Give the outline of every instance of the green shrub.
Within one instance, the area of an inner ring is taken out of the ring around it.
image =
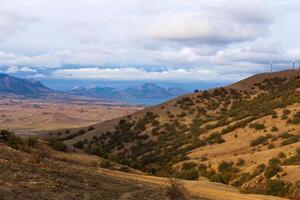
[[[296,154],[295,155],[288,158],[283,161],[283,165],[300,165],[300,148],[299,146],[296,150]]]
[[[32,137],[28,137],[26,140],[26,144],[30,147],[35,147],[38,142],[38,140],[36,138]]]
[[[272,117],[273,119],[278,118],[277,114],[274,110],[272,113]]]
[[[282,111],[284,112],[283,113],[281,118],[283,119],[287,119],[289,115],[291,112],[290,110],[286,109]]]
[[[0,130],[0,139],[5,141],[9,141],[7,140],[14,134],[12,133],[8,130]]]
[[[277,132],[278,130],[279,129],[275,126],[274,125],[271,129],[272,132]]]
[[[252,124],[251,123],[249,127],[252,128],[254,128],[256,130],[261,130],[265,129],[265,125],[264,124],[256,123],[258,122]]]
[[[217,144],[215,143],[220,144],[225,142],[225,141],[222,137],[220,133],[216,132],[214,133],[213,133],[206,138],[205,140],[206,140],[208,144]]]
[[[270,134],[265,135],[267,136],[261,136],[253,140],[252,140],[250,145],[253,146],[255,146],[266,143],[270,137],[271,139],[272,137],[272,135]]]
[[[11,147],[15,149],[19,150],[20,148],[23,144],[23,142],[21,138],[15,135],[11,135],[8,140],[7,144]]]
[[[240,187],[241,186],[249,180],[251,176],[250,173],[243,173],[243,175],[242,173],[238,179],[234,181],[233,186],[238,187]]]
[[[220,172],[231,171],[233,165],[232,161],[231,163],[225,162],[227,161],[222,161],[218,166],[218,171]]]
[[[289,122],[293,124],[300,124],[300,111],[299,111],[295,114],[294,114],[292,118]]]
[[[272,143],[268,145],[268,149],[271,149],[275,148],[275,145]]]
[[[91,131],[95,129],[93,126],[89,126],[91,127],[88,127],[88,131]],[[84,133],[83,132],[83,134],[84,134]]]
[[[65,144],[60,140],[56,138],[52,138],[47,140],[49,141],[48,142],[51,147],[55,150],[57,151],[61,151],[66,152],[68,149],[67,145]]]
[[[199,164],[198,168],[199,170],[199,175],[202,176],[207,177],[208,175],[207,166],[204,164]]]
[[[112,167],[113,166],[111,161],[107,160],[102,160],[101,163],[100,167],[101,166],[102,168],[106,168],[111,169]]]
[[[266,168],[266,165],[264,164],[259,164],[251,175],[251,178],[256,177],[256,176],[261,174],[262,173],[263,173]]]
[[[287,132],[284,132],[280,134],[279,137],[286,139],[291,137],[294,136],[294,135]]]
[[[222,178],[220,174],[216,174],[212,175],[209,179],[210,181],[215,182],[223,183],[223,182]]]
[[[295,135],[293,136],[288,138],[281,142],[281,145],[284,146],[299,142],[300,138],[300,136],[299,135]]]
[[[198,179],[199,175],[198,170],[194,168],[191,169],[179,172],[176,173],[175,176],[177,178],[188,180],[194,180]]]
[[[280,160],[280,159],[274,157],[269,160],[269,165],[279,165],[281,161]]]
[[[176,179],[170,179],[170,183],[168,188],[167,189],[167,195],[168,195],[170,200],[186,200],[189,199],[185,196],[187,196],[186,188],[185,188],[183,183]]]
[[[288,184],[287,185],[284,181],[275,179],[273,180],[269,179],[271,180],[267,180],[266,190],[266,194],[269,195],[278,196],[282,196],[288,193],[289,189]]]
[[[84,141],[78,141],[72,145],[75,146],[73,147],[80,149],[84,149]]]
[[[21,138],[15,135],[15,134],[8,130],[1,130],[0,133],[0,140],[2,140],[6,143],[11,147],[18,150],[23,144],[23,142]]]
[[[239,160],[238,158],[238,162],[235,164],[238,166],[243,166],[245,164],[245,160],[240,158]]]
[[[131,171],[130,170],[129,167],[125,166],[122,166],[120,169],[120,171],[127,172]]]
[[[233,175],[233,174],[229,172],[224,172],[226,173],[220,173],[212,175],[209,179],[209,180],[213,182],[217,182],[225,184],[229,184],[230,181]]]
[[[282,153],[284,152],[279,152],[278,157],[281,158],[286,158],[286,154]]]
[[[280,166],[276,165],[271,165],[267,167],[264,173],[264,174],[266,178],[270,178],[274,176],[279,172],[283,170],[282,169]]]
[[[193,168],[197,166],[197,164],[193,162],[185,162],[184,164],[183,162],[182,170],[188,170]]]

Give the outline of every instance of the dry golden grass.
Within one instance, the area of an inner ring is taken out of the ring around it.
[[[77,102],[61,102],[50,101],[46,102],[41,100],[17,100],[5,99],[0,101],[0,129],[12,129],[22,131],[22,132],[27,131],[29,132],[34,131],[81,127],[86,126],[122,116],[129,114],[141,109],[141,107],[133,106],[121,106],[113,103],[107,104],[100,102],[77,101]]]

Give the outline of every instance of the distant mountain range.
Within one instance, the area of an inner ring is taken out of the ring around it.
[[[159,86],[153,83],[148,83],[139,86],[127,88],[128,89],[118,89],[110,87],[98,87],[94,86],[82,87],[76,87],[69,92],[70,93],[74,95],[77,95],[86,96],[105,99],[114,100],[138,99],[149,99],[154,98],[158,99],[160,98],[164,99],[169,98],[173,98],[187,93],[188,92],[180,88],[171,88],[167,89]]]
[[[35,98],[48,97],[58,93],[58,92],[47,87],[40,82],[32,79],[29,80],[18,78],[4,74],[0,74],[0,95],[14,95],[31,98]]]
[[[144,104],[145,100],[160,99],[164,100],[173,98],[187,93],[186,91],[180,88],[171,88],[167,89],[152,83],[148,83],[140,86],[132,87],[123,90],[109,87],[99,87],[95,86],[81,87],[75,87],[70,91],[66,92],[62,92],[48,88],[40,82],[32,79],[24,79],[18,78],[5,74],[0,74],[0,96],[19,96],[25,98],[50,98],[70,99],[75,98],[79,96],[84,97],[89,97],[101,99],[103,100],[120,101],[137,104]],[[139,99],[135,101],[129,101],[133,99]],[[151,102],[148,104],[152,104]]]

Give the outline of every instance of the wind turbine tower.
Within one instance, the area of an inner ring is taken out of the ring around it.
[[[293,59],[293,70],[295,70],[295,61]]]

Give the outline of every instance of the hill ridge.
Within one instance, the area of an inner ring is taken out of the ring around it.
[[[65,141],[69,146],[79,147],[88,153],[94,154],[103,157],[110,158],[115,161],[159,176],[173,176],[188,179],[196,179],[200,176],[204,176],[212,181],[234,185],[247,192],[269,194],[299,196],[299,188],[297,181],[300,176],[300,169],[293,169],[291,165],[300,163],[297,147],[300,143],[300,81],[299,70],[289,70],[270,74],[258,74],[232,85],[185,95],[124,117],[93,125],[93,129],[81,128],[85,131],[79,134],[78,129],[70,130],[70,136]],[[281,189],[277,192],[267,188],[273,185]],[[52,137],[57,136],[57,132],[53,131]],[[274,150],[285,149],[284,152]],[[43,136],[49,137],[49,133]]]

